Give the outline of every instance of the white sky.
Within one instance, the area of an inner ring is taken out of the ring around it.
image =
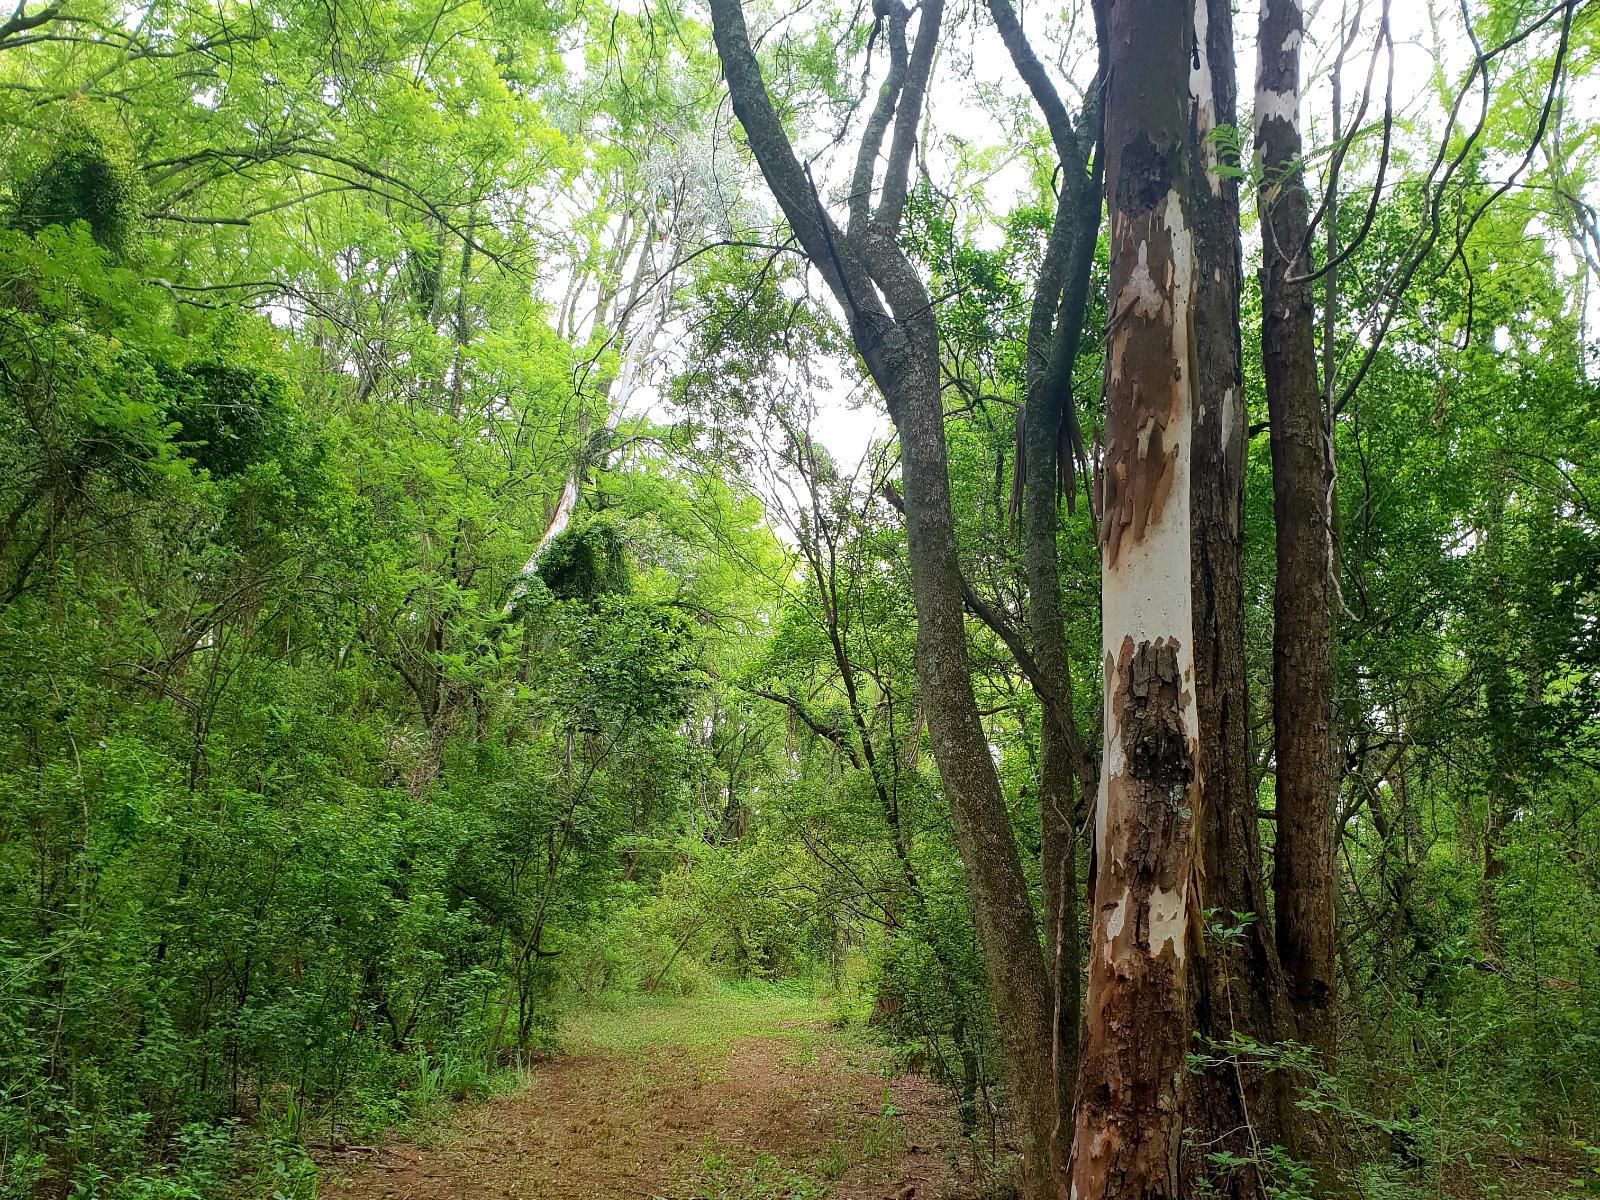
[[[1005,162],[983,184],[982,201],[989,214],[1002,214],[1016,203],[1028,181],[1028,165],[1009,151],[1010,132],[978,98],[979,87],[1025,97],[998,37],[985,22],[952,28],[944,36],[930,94],[926,162],[942,188],[956,192],[954,145],[994,149]],[[1452,88],[1470,61],[1471,47],[1461,32],[1458,5],[1437,0],[1396,0],[1391,4],[1397,145],[1428,162],[1444,117],[1433,88],[1435,16],[1445,41],[1445,60]],[[1356,108],[1376,30],[1378,0],[1313,0],[1304,62],[1309,81],[1302,111],[1302,128],[1308,131],[1308,160],[1314,181],[1321,172],[1331,134],[1330,70],[1337,48],[1341,11],[1364,12],[1364,23],[1347,56],[1344,73],[1346,123]],[[814,434],[841,463],[856,463],[872,441],[889,433],[889,422],[875,391],[850,388],[840,370],[824,383]],[[801,135],[797,148],[803,156],[818,156],[813,169],[825,192],[848,176],[858,123],[835,149],[826,148],[835,130],[812,128]],[[1244,0],[1234,18],[1242,129],[1249,131],[1255,72],[1256,4]],[[1070,109],[1074,106],[1072,81],[1060,73],[1062,59],[1085,79],[1094,66],[1081,28],[1070,49],[1052,63]],[[1569,87],[1569,109],[1577,113],[1594,112],[1600,103],[1600,79],[1574,79]],[[1048,30],[1038,10],[1023,9],[1023,20],[1038,53],[1049,61],[1053,52],[1046,35],[1060,33],[1059,20]],[[653,385],[643,384],[627,402],[629,410],[663,418],[672,416]],[[1346,204],[1364,202],[1365,196],[1349,193],[1366,169],[1358,150],[1345,165]],[[1380,116],[1386,60],[1379,59],[1367,122]],[[670,324],[657,341],[657,352],[670,364],[679,330]],[[1254,224],[1253,197],[1243,196],[1247,259],[1260,245],[1252,246],[1248,228]],[[775,210],[753,173],[744,181],[754,203]],[[998,244],[997,222],[970,230],[980,244]],[[755,31],[771,23],[771,6],[749,6]],[[881,77],[884,57],[881,44],[876,55],[873,88]],[[1529,95],[1542,94],[1544,78],[1528,81]],[[1569,250],[1563,257],[1575,270],[1578,262]],[[1475,101],[1462,110],[1475,118]]]

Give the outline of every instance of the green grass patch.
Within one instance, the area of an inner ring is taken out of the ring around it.
[[[695,1200],[819,1200],[829,1194],[838,1182],[855,1169],[902,1152],[906,1139],[902,1114],[892,1105],[886,1088],[881,1113],[859,1125],[842,1129],[840,1134],[819,1151],[795,1160],[765,1150],[752,1156],[744,1148],[720,1145],[713,1137],[703,1140],[698,1152],[680,1168]]]
[[[786,1166],[774,1155],[764,1152],[747,1164],[739,1164],[714,1147],[708,1147],[700,1154],[698,1175],[693,1194],[695,1200],[819,1200],[830,1190],[831,1180],[819,1180],[806,1172]]]
[[[657,996],[641,994],[608,998],[604,1004],[571,1013],[561,1025],[561,1040],[568,1051],[632,1056],[659,1047],[679,1048],[694,1056],[725,1049],[734,1042],[750,1038],[784,1038],[807,1048],[829,1033],[830,1001],[792,983],[720,982],[687,996]]]

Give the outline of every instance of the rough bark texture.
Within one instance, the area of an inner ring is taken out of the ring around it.
[[[941,0],[920,6],[915,44],[907,46],[912,10],[893,4],[879,8],[888,25],[889,69],[859,146],[845,228],[833,221],[796,157],[761,77],[738,0],[711,0],[714,38],[736,112],[758,165],[798,240],[846,314],[855,346],[886,402],[899,433],[911,587],[918,624],[916,658],[920,703],[952,815],[1022,1134],[1024,1156],[1022,1190],[1027,1200],[1053,1200],[1061,1194],[1057,1091],[1051,1064],[1055,1018],[1050,984],[1026,880],[972,688],[964,625],[964,588],[955,551],[945,448],[936,314],[918,273],[896,245],[921,112],[943,10]],[[881,186],[875,186],[880,158],[886,159]]]
[[[1191,16],[1183,0],[1119,0],[1110,6],[1105,124],[1111,248],[1104,460],[1100,472],[1104,678],[1104,757],[1095,821],[1096,862],[1082,1069],[1075,1123],[1071,1184],[1077,1200],[1108,1197],[1162,1198],[1180,1195],[1181,1102],[1189,1040],[1188,975],[1199,923],[1195,836],[1201,798],[1191,582],[1190,473],[1195,370],[1194,313],[1196,258],[1190,211],[1192,186],[1187,117]]]
[[[1298,123],[1303,15],[1300,0],[1274,0],[1261,8],[1255,122],[1262,177],[1258,200],[1264,242],[1262,351],[1269,413],[1276,535],[1273,715],[1277,824],[1274,888],[1277,942],[1300,1039],[1329,1055],[1334,1049],[1333,811],[1338,782],[1334,736],[1330,590],[1332,554],[1329,496],[1331,478],[1316,361],[1315,320],[1308,272],[1307,206]]]
[[[1070,751],[1047,719],[1041,729],[1039,784],[1042,892],[1044,945],[1053,1012],[1051,1066],[1056,1092],[1057,1118],[1054,1135],[1059,1146],[1070,1113],[1077,1072],[1082,1013],[1080,983],[1082,964],[1077,868],[1077,811]]]
[[[1229,0],[1198,0],[1194,7],[1195,49],[1190,62],[1190,152],[1205,167],[1193,206],[1198,265],[1195,328],[1197,359],[1192,488],[1196,692],[1200,729],[1201,814],[1200,851],[1203,904],[1230,925],[1232,912],[1258,914],[1239,939],[1214,940],[1191,961],[1191,1018],[1202,1054],[1226,1045],[1236,1035],[1269,1044],[1280,1036],[1286,1008],[1270,923],[1247,741],[1248,718],[1242,584],[1245,431],[1239,306],[1241,265],[1238,185],[1222,167],[1212,130],[1237,121],[1237,90]],[[1200,1152],[1188,1152],[1183,1163],[1186,1188],[1194,1191],[1202,1177],[1222,1195],[1255,1196],[1261,1189],[1254,1156],[1260,1145],[1280,1141],[1285,1104],[1282,1087],[1258,1070],[1225,1061],[1193,1072],[1185,1100],[1185,1125],[1206,1151],[1230,1151],[1242,1165],[1220,1171]]]
[[[1090,269],[1098,236],[1101,201],[1098,173],[1099,103],[1092,100],[1075,125],[1047,72],[1034,54],[1009,0],[989,0],[988,8],[1020,78],[1026,83],[1049,130],[1061,168],[1061,187],[1031,306],[1026,363],[1026,394],[1015,474],[1021,495],[1031,651],[1039,679],[1038,696],[1045,711],[1040,744],[1039,791],[1045,946],[1055,1004],[1053,1063],[1062,1123],[1071,1111],[1081,1022],[1079,921],[1077,900],[1075,780],[1086,797],[1093,794],[1096,773],[1073,712],[1073,683],[1064,630],[1059,573],[1059,504],[1065,489],[1071,502],[1072,457],[1080,445],[1071,382],[1087,305]]]

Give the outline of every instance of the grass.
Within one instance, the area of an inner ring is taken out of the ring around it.
[[[763,1152],[750,1159],[737,1148],[721,1146],[710,1138],[702,1147],[692,1171],[694,1200],[818,1200],[828,1194],[839,1180],[856,1167],[873,1162],[883,1156],[899,1154],[905,1144],[905,1130],[899,1114],[886,1100],[883,1113],[828,1144],[823,1150],[801,1164],[786,1163],[773,1153]]]
[[[670,1053],[700,1084],[716,1078],[726,1067],[731,1046],[748,1039],[778,1040],[783,1046],[781,1061],[788,1066],[815,1068],[825,1055],[876,1068],[883,1056],[858,1033],[860,1027],[838,997],[820,996],[803,984],[717,981],[686,996],[615,995],[599,1005],[571,1013],[561,1024],[559,1039],[566,1051],[635,1060],[639,1065],[638,1087],[647,1088],[660,1079],[660,1068],[647,1065],[660,1052]],[[697,1200],[821,1200],[848,1171],[899,1153],[905,1143],[904,1123],[885,1088],[881,1112],[860,1124],[847,1126],[822,1149],[798,1156],[766,1151],[751,1156],[749,1148],[708,1138],[678,1166],[687,1193]]]
[[[695,1200],[817,1200],[828,1192],[828,1185],[807,1173],[786,1167],[772,1154],[762,1153],[747,1165],[739,1166],[713,1148],[702,1154],[700,1181],[694,1193]]]
[[[640,994],[609,998],[603,1005],[570,1014],[561,1026],[560,1039],[567,1051],[634,1056],[654,1048],[671,1046],[699,1059],[726,1050],[731,1043],[748,1038],[780,1038],[795,1044],[796,1053],[814,1054],[814,1046],[823,1036],[828,1011],[827,1002],[802,989],[770,982],[717,982],[689,996],[655,996]]]
[[[532,1097],[468,1122],[468,1154],[424,1155],[429,1167],[395,1166],[408,1177],[429,1178],[470,1171],[472,1178],[529,1183],[528,1147],[550,1164],[584,1159],[588,1195],[670,1195],[688,1200],[831,1200],[844,1185],[856,1191],[897,1177],[907,1152],[909,1128],[890,1084],[872,1079],[890,1060],[870,1039],[862,1020],[842,1020],[839,998],[802,984],[712,982],[687,995],[618,994],[568,1014],[556,1024],[557,1042],[566,1054],[587,1060],[548,1070],[533,1069],[520,1082]],[[419,1060],[408,1073],[408,1101],[436,1112],[481,1083],[450,1060]],[[436,1137],[418,1129],[416,1142],[448,1141],[460,1128],[441,1120]],[[394,1184],[386,1175],[375,1180],[379,1190]]]

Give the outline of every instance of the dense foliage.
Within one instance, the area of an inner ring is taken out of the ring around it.
[[[702,19],[677,8],[494,2],[117,6],[66,0],[0,25],[0,1197],[313,1195],[312,1153],[479,1093],[549,1039],[558,1012],[619,990],[692,988],[706,973],[809,978],[861,992],[878,1033],[947,1084],[978,1155],[1005,1157],[994,1123],[1004,1082],[960,863],[919,705],[896,453],[880,422],[854,446],[830,430],[863,402],[843,331],[745,184]],[[1295,1046],[1197,1045],[1196,1055],[1286,1059],[1350,1147],[1365,1195],[1492,1194],[1500,1161],[1600,1143],[1600,411],[1585,233],[1598,126],[1575,106],[1558,114],[1546,163],[1417,271],[1397,324],[1337,419],[1340,1058],[1308,1067]],[[908,240],[939,302],[949,362],[946,432],[962,564],[979,597],[1020,627],[1025,586],[1011,498],[1030,278],[1053,204],[1042,131],[957,55],[999,144],[946,137],[911,205]],[[1001,636],[971,620],[980,701],[1022,854],[1039,888],[1038,704]],[[796,124],[823,127],[851,109],[870,22],[831,11],[773,42]],[[1249,452],[1246,579],[1251,720],[1264,839],[1270,844],[1271,485],[1264,437]],[[1346,204],[1341,354],[1364,351],[1363,315],[1418,241],[1404,186],[1375,216]],[[1062,581],[1080,722],[1098,713],[1098,553],[1090,510],[1064,510]],[[1515,155],[1538,117],[1511,86],[1494,93],[1491,148]],[[1092,337],[1077,360],[1075,393],[1093,441],[1101,355]],[[1572,77],[1592,83],[1600,26],[1591,7],[1573,35]],[[1465,213],[1492,196],[1492,152],[1452,201]],[[1210,937],[1235,938],[1258,914],[1211,912]],[[1024,167],[1014,195],[991,186],[1005,149]]]

